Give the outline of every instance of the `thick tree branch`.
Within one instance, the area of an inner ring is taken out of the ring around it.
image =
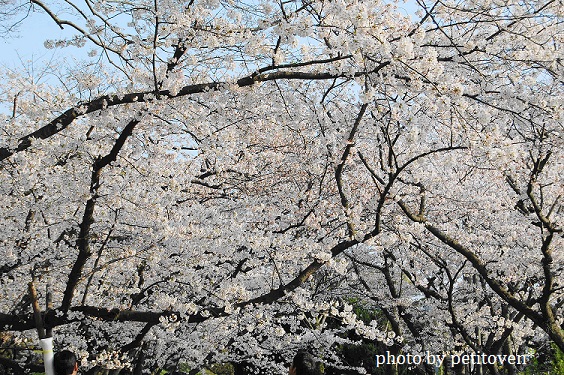
[[[519,312],[523,314],[540,327],[551,337],[561,350],[564,350],[564,332],[558,326],[553,316],[542,314],[534,310],[527,304],[519,299],[503,286],[500,281],[492,277],[485,264],[478,256],[478,255],[451,237],[434,225],[428,222],[426,218],[421,215],[413,214],[403,201],[399,199],[398,203],[401,208],[409,219],[415,222],[421,223],[425,226],[426,230],[442,242],[466,258],[471,263],[475,270],[479,273],[494,292],[505,301]]]
[[[327,262],[318,260],[314,260],[310,265],[303,270],[290,282],[261,296],[255,298],[235,305],[238,307],[244,307],[253,304],[267,304],[272,303],[294,290],[305,282]],[[332,256],[335,257],[344,251],[361,242],[354,239],[349,241],[345,241],[338,244],[331,249]]]
[[[347,223],[349,234],[353,239],[356,235],[356,231],[354,223],[350,213],[350,203],[343,186],[343,172],[348,158],[354,145],[354,140],[358,131],[359,126],[369,104],[364,103],[361,107],[347,139],[345,148],[341,157],[341,159],[335,170],[335,178],[342,206],[345,212],[345,214],[348,218]]]
[[[33,139],[46,139],[64,130],[77,118],[96,111],[116,106],[141,102],[154,101],[157,97],[161,99],[171,99],[201,93],[212,90],[218,90],[229,86],[229,82],[210,82],[206,83],[185,86],[177,92],[167,90],[139,92],[122,95],[105,95],[86,103],[82,103],[75,107],[69,109],[46,125],[34,132],[20,138],[18,145],[15,149],[0,147],[0,161],[5,160],[15,153],[26,150],[31,146]],[[251,86],[258,82],[264,82],[278,80],[322,80],[351,77],[350,75],[339,73],[317,73],[293,71],[280,71],[271,73],[255,74],[239,79],[235,84],[240,87]],[[357,72],[353,76],[360,76],[376,72],[390,63],[383,63],[371,72]]]
[[[86,316],[106,321],[120,321],[141,322],[158,324],[161,317],[179,319],[180,314],[171,311],[157,312],[147,312],[117,309],[107,309],[90,306],[69,306],[73,288],[70,292],[65,292],[65,296],[69,295],[67,304],[58,309],[50,310],[46,315],[45,319],[50,328],[80,320],[77,318],[69,318],[65,315],[58,315],[59,311],[65,312],[69,311],[82,313]],[[242,308],[254,304],[271,304],[278,300],[304,283],[327,262],[315,260],[303,270],[290,282],[261,296],[236,304],[235,307]],[[0,328],[9,331],[21,331],[36,328],[32,314],[18,315],[0,313]],[[223,308],[210,308],[204,313],[200,312],[192,315],[188,318],[188,323],[200,323],[213,317],[228,316]],[[342,242],[334,246],[331,251],[333,257],[358,244],[356,240]],[[79,268],[78,259],[74,266]]]
[[[137,118],[130,121],[124,129],[116,141],[111,151],[103,157],[98,157],[93,164],[90,188],[90,197],[87,201],[82,220],[79,226],[80,229],[76,245],[79,251],[78,256],[69,274],[69,278],[64,293],[61,308],[63,312],[69,311],[76,287],[81,277],[84,266],[92,254],[90,246],[90,230],[94,220],[94,210],[98,196],[98,189],[100,185],[100,177],[102,169],[107,166],[112,162],[116,160],[118,154],[124,145],[127,138],[132,135],[135,126],[141,121]]]

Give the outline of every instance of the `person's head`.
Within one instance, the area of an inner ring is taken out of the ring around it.
[[[77,359],[74,353],[68,350],[64,350],[59,352],[54,355],[53,364],[56,375],[72,375],[76,374],[78,370],[78,366]]]
[[[317,359],[311,354],[305,351],[299,351],[295,356],[289,370],[289,375],[320,375],[321,373]]]

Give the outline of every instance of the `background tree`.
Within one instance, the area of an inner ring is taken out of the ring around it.
[[[3,107],[0,157],[2,224],[0,279],[2,286],[0,325],[27,341],[35,327],[26,298],[28,281],[52,285],[55,308],[45,319],[56,330],[58,345],[69,345],[89,358],[86,367],[176,368],[183,362],[193,367],[232,360],[267,373],[284,373],[294,350],[307,345],[334,366],[351,370],[333,351],[338,344],[367,340],[409,353],[467,350],[493,353],[523,352],[540,338],[564,349],[562,325],[562,137],[562,4],[557,1],[417,2],[419,11],[413,20],[385,1],[177,1],[97,2],[87,1],[32,1],[24,10],[44,12],[60,27],[75,30],[76,38],[46,42],[47,47],[86,46],[92,50],[81,64],[55,72],[60,81],[38,81],[18,72],[6,72],[2,92]],[[354,296],[385,315],[386,321],[363,322],[347,301]]]

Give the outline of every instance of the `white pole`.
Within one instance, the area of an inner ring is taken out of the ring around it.
[[[45,369],[45,375],[55,375],[53,361],[54,356],[53,349],[53,337],[47,337],[49,338],[40,339],[40,345],[42,349],[43,356]]]

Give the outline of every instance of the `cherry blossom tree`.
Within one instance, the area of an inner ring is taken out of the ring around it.
[[[50,287],[55,306],[44,315],[45,324],[54,329],[56,345],[73,348],[85,358],[85,368],[174,369],[182,363],[192,368],[230,361],[263,373],[282,374],[295,350],[306,346],[323,357],[328,367],[352,370],[334,352],[340,345],[372,340],[396,353],[448,352],[462,350],[492,354],[522,352],[539,340],[549,340],[564,351],[562,272],[563,119],[562,2],[554,0],[417,1],[418,12],[410,16],[388,1],[240,1],[236,0],[32,1],[28,4],[7,1],[5,15],[43,11],[57,27],[74,30],[75,38],[45,41],[46,48],[87,48],[90,56],[70,65],[63,61],[49,72],[58,79],[37,80],[30,72],[3,70],[0,150],[1,262],[0,326],[20,342],[30,342],[35,326],[29,301],[28,282]],[[380,312],[385,319],[365,322],[354,313],[351,297]]]

